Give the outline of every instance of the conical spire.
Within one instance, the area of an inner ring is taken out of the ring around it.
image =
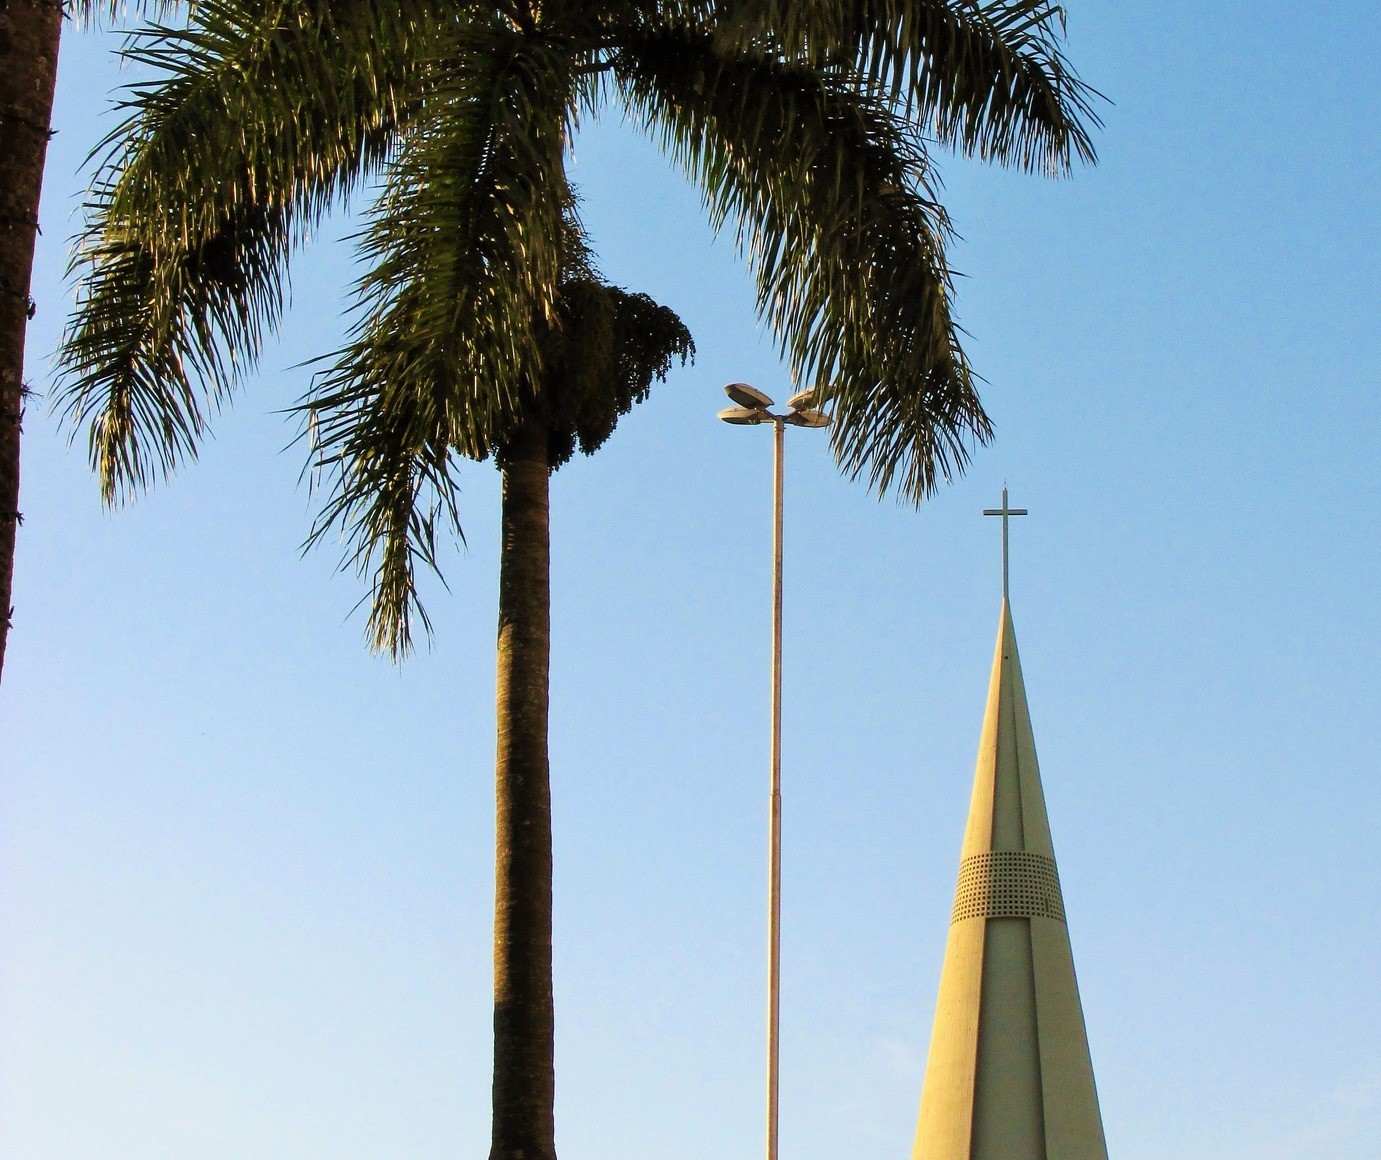
[[[1004,598],[988,698],[926,1072],[913,1160],[1108,1160],[1014,631]]]

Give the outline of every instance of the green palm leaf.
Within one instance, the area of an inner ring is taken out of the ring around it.
[[[350,561],[374,582],[369,637],[376,647],[406,650],[416,601],[415,562],[435,566],[435,520],[445,512],[454,526],[453,450],[471,458],[486,457],[499,433],[514,422],[543,372],[541,334],[558,319],[558,286],[572,226],[562,159],[573,78],[565,55],[498,20],[485,26],[455,24],[427,50],[428,95],[397,157],[387,166],[382,193],[361,238],[360,316],[348,342],[306,400],[318,471],[327,478],[326,502],[308,542],[319,542],[335,527],[347,533]]]
[[[820,384],[835,404],[835,450],[850,475],[866,474],[879,492],[896,483],[905,497],[918,501],[967,461],[967,441],[990,433],[950,316],[950,274],[943,255],[950,224],[932,189],[929,165],[918,135],[846,67],[815,68],[746,52],[725,56],[710,33],[668,29],[628,43],[615,65],[629,105],[702,187],[715,224],[734,218],[740,243],[757,275],[759,308],[772,324],[797,381]]]
[[[289,256],[330,207],[382,163],[419,93],[415,50],[431,28],[370,0],[297,0],[267,5],[246,0],[206,0],[190,29],[154,27],[134,37],[125,53],[155,75],[125,91],[122,120],[92,156],[99,164],[71,271],[81,279],[78,311],[62,342],[58,405],[73,427],[89,423],[89,450],[107,502],[117,502],[194,455],[209,419],[254,360],[281,315]]]
[[[853,65],[868,84],[877,86],[939,141],[977,157],[1052,175],[1068,172],[1072,157],[1092,163],[1095,155],[1088,129],[1100,123],[1092,105],[1098,95],[1078,78],[1061,49],[1063,6],[1046,0],[849,0],[843,3],[820,0],[739,0],[721,6],[718,36],[721,46],[740,49],[770,45],[790,60]]]

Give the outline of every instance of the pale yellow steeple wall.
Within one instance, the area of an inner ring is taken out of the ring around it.
[[[1010,609],[1004,600],[926,1072],[913,1160],[1107,1160],[1107,1154]]]

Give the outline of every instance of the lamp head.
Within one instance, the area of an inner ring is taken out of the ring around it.
[[[830,417],[821,411],[812,409],[793,410],[784,417],[783,421],[787,424],[810,428],[821,428],[829,426],[831,422]]]
[[[773,401],[762,392],[745,383],[732,383],[724,387],[726,395],[735,403],[744,408],[764,411],[771,406]]]
[[[727,408],[717,413],[717,418],[727,423],[738,425],[754,425],[771,422],[771,418],[765,409],[743,406]]]

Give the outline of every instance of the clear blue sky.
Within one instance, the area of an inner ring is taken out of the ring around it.
[[[1070,52],[1086,79],[1109,95],[1100,167],[1058,184],[946,162],[963,321],[998,434],[968,473],[918,514],[839,479],[820,435],[793,431],[788,456],[783,1157],[890,1160],[909,1154],[999,605],[998,529],[979,515],[1007,483],[1031,516],[1013,526],[1013,601],[1110,1148],[1117,1160],[1369,1160],[1381,1154],[1381,859],[1377,747],[1378,287],[1381,282],[1375,0],[1305,5],[1070,0]],[[325,551],[298,558],[311,510],[284,409],[307,385],[295,364],[334,343],[349,251],[325,242],[302,256],[286,330],[196,466],[117,516],[102,514],[84,461],[38,404],[27,422],[15,624],[0,707],[0,1151],[15,1160],[441,1159],[487,1152],[497,489],[492,466],[465,469],[467,548],[446,556],[449,591],[430,585],[435,647],[397,670],[362,647],[361,586]],[[749,1160],[761,1150],[770,439],[713,422],[723,382],[743,378],[781,397],[791,389],[751,313],[752,287],[728,239],[712,244],[693,191],[612,115],[576,147],[587,218],[610,276],[674,306],[694,329],[701,356],[628,419],[597,459],[576,461],[555,478],[553,751],[557,856],[558,1144],[563,1160]],[[62,272],[85,152],[104,130],[111,37],[68,35],[36,278],[29,375],[42,391],[66,300]]]

